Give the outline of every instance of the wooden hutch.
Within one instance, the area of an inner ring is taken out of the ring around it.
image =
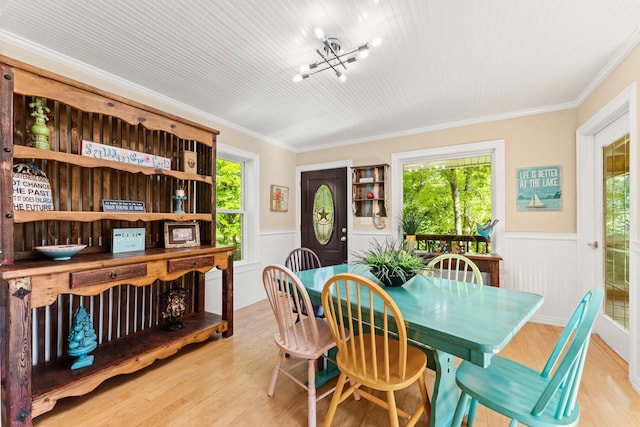
[[[52,409],[60,398],[87,394],[110,377],[143,369],[158,359],[169,357],[187,344],[205,341],[215,332],[229,338],[233,332],[233,247],[215,247],[215,175],[217,131],[0,56],[0,162],[0,276],[3,284],[0,294],[0,326],[3,426],[32,425],[32,418]],[[28,162],[48,174],[54,210],[14,209],[13,166]],[[71,370],[71,357],[66,353],[73,312],[82,305],[90,315],[98,339],[92,366]],[[171,159],[170,170],[81,155],[81,140]],[[38,97],[47,105],[50,151],[31,147],[32,104]],[[187,300],[183,329],[167,331],[164,304],[169,289],[186,288]],[[195,224],[200,235],[200,245],[165,249],[165,223]],[[144,228],[144,248],[129,252],[111,253],[113,228]],[[205,273],[213,268],[222,270],[222,314],[205,312]],[[54,261],[34,250],[37,245],[84,244],[88,246],[69,260]],[[102,200],[144,202],[143,212],[115,212],[102,209]],[[197,172],[183,172],[184,151],[197,159]],[[173,196],[179,188],[186,194],[182,213],[175,213]]]

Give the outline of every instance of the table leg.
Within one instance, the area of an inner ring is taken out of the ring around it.
[[[316,376],[315,380],[317,389],[334,378],[339,377],[340,372],[337,366],[332,361],[327,361],[325,368],[316,372]],[[337,353],[337,348],[333,348],[329,350],[328,355],[330,359],[335,360]]]
[[[428,356],[428,367],[435,370],[436,376],[433,393],[431,397],[431,410],[430,427],[450,426],[458,402],[459,390],[455,382],[455,370],[456,368],[454,356],[439,350],[426,348],[422,347]]]

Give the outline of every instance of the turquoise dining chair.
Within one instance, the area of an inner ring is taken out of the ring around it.
[[[498,356],[493,357],[489,366],[485,368],[463,361],[456,372],[456,381],[461,391],[452,426],[459,426],[468,410],[467,426],[472,427],[478,403],[512,419],[510,426],[515,427],[519,422],[528,426],[577,426],[580,414],[577,395],[589,343],[592,328],[602,303],[603,289],[597,288],[588,292],[580,302],[558,340],[545,366],[540,372],[517,362]]]

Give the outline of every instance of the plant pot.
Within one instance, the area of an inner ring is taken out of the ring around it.
[[[416,235],[406,235],[407,248],[409,251],[413,251],[415,249]]]
[[[384,286],[393,287],[399,287],[403,285],[416,275],[413,273],[411,274],[407,274],[404,278],[400,276],[378,277],[377,275],[376,277]]]

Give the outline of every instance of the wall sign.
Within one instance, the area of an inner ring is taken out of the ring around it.
[[[517,210],[521,212],[544,211],[558,211],[562,210],[561,166],[545,166],[543,167],[537,167],[521,168],[517,170],[516,182],[517,188]]]
[[[51,188],[49,180],[46,174],[34,165],[29,163],[20,163],[13,166],[13,210],[38,211],[50,211],[54,209]]]
[[[102,208],[104,212],[146,212],[145,207],[145,203],[142,201],[138,201],[116,200],[102,199]]]
[[[85,140],[81,140],[81,155],[94,158],[114,161],[162,169],[171,169],[171,159],[163,157],[112,146],[101,144]]]

